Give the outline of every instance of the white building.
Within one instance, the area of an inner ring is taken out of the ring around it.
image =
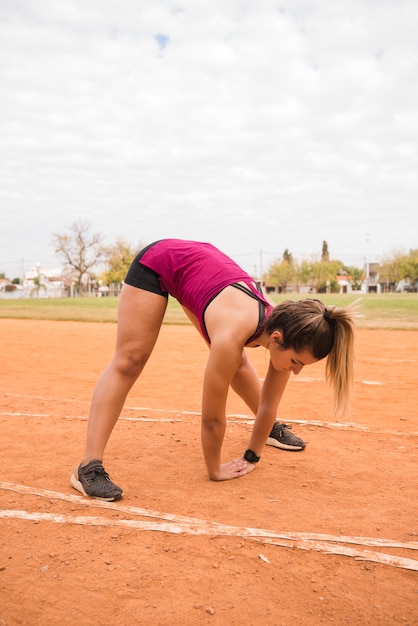
[[[61,297],[68,294],[65,287],[65,282],[62,269],[53,268],[51,269],[43,267],[38,263],[26,271],[23,281],[23,289],[25,297],[46,298],[50,298]]]

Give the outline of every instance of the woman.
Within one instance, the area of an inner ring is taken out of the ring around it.
[[[303,441],[289,433],[286,426],[275,423],[278,406],[291,373],[298,375],[302,368],[328,356],[326,369],[327,377],[334,389],[336,411],[341,412],[347,407],[353,376],[353,319],[346,309],[336,308],[326,309],[320,301],[311,299],[294,302],[285,302],[277,306],[265,297],[254,280],[231,259],[210,244],[176,239],[165,239],[147,246],[135,258],[127,274],[119,302],[117,341],[113,360],[98,381],[93,396],[88,425],[86,450],[80,464],[71,477],[71,484],[85,495],[109,501],[121,499],[123,490],[111,481],[102,464],[105,447],[131,387],[143,369],[155,345],[164,316],[169,294],[177,299],[210,348],[203,384],[201,428],[201,442],[209,478],[218,481],[241,477],[254,469],[265,443],[289,449],[304,449]],[[221,451],[226,425],[225,407],[229,385],[237,392],[256,416],[248,448],[241,458],[221,464]],[[270,363],[262,386],[243,348],[262,346],[270,352]]]

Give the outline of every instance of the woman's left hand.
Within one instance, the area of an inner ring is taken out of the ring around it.
[[[219,473],[217,477],[211,479],[218,481],[228,480],[244,476],[255,469],[255,464],[250,463],[241,457],[220,465],[220,469]]]

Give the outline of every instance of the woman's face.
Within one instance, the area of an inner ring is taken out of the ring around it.
[[[292,349],[283,349],[282,344],[282,334],[278,331],[274,331],[270,338],[269,349],[271,362],[274,368],[278,371],[290,371],[297,375],[298,375],[304,366],[313,364],[318,361],[309,350],[305,350],[298,352]]]

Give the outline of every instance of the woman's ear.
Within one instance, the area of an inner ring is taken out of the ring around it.
[[[282,331],[276,330],[272,332],[270,336],[270,341],[273,341],[281,345],[282,345],[283,341],[283,336],[281,332]]]

